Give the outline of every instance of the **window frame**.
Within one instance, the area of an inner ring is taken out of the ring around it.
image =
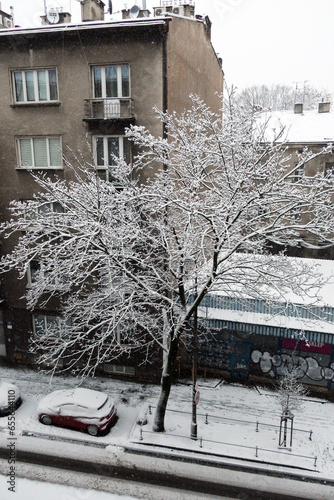
[[[334,176],[334,162],[326,162],[325,164],[325,168],[324,173],[325,177],[329,178]]]
[[[125,135],[119,135],[95,135],[92,137],[93,143],[94,160],[97,171],[104,180],[118,184],[117,178],[113,178],[113,170],[117,169],[117,165],[113,164],[109,164],[109,159],[110,157],[109,152],[108,139],[118,138],[118,148],[119,154],[118,158],[123,158],[126,162],[128,159],[130,166],[132,162],[132,155],[131,142],[127,139]],[[98,164],[99,159],[98,156],[98,139],[103,139],[103,153],[101,158],[104,164]],[[128,150],[127,154],[128,158],[124,158],[125,144],[126,139],[128,146]],[[101,176],[105,172],[105,178]]]
[[[17,155],[18,160],[18,164],[17,169],[24,170],[56,170],[63,169],[62,141],[61,135],[50,135],[46,136],[20,136],[16,137]],[[36,153],[36,149],[35,142],[34,141],[38,140],[46,140],[46,155],[48,164],[41,166],[36,166],[35,163]],[[50,146],[50,141],[54,139],[58,139],[60,144],[56,146],[61,150],[57,152],[59,155],[60,161],[60,165],[51,165],[52,161],[52,150]],[[22,160],[22,147],[21,145],[23,140],[30,141],[30,156],[32,165],[25,164]]]
[[[37,268],[36,270],[42,273],[43,277],[47,276],[47,272],[44,267],[43,263],[39,262],[37,259],[33,259],[29,264],[27,271],[27,279],[29,287],[33,286],[36,282],[36,280],[32,278],[33,276],[32,268],[32,264],[35,264]],[[46,290],[54,291],[59,290],[61,291],[65,288],[67,280],[67,276],[63,274],[56,276],[54,280],[46,288]]]
[[[11,72],[12,79],[13,101],[15,105],[31,105],[38,104],[40,105],[54,103],[59,103],[59,95],[58,72],[56,67],[49,67],[45,68],[36,68],[32,69],[28,68],[22,69],[12,69]],[[46,98],[44,99],[40,98],[39,72],[45,72],[45,82]],[[33,90],[34,99],[28,99],[27,80],[27,72],[32,73]],[[22,89],[23,99],[18,101],[17,97],[18,95],[17,91],[16,74],[21,73],[22,83]],[[51,90],[50,71],[55,71],[56,98],[51,98]]]
[[[36,337],[42,336],[47,334],[47,324],[48,318],[57,318],[57,320],[58,324],[59,324],[61,320],[61,316],[55,314],[44,312],[40,312],[42,313],[35,313],[32,315],[33,333]],[[38,333],[37,329],[36,328],[36,317],[43,317],[44,329],[43,333],[42,334]],[[50,335],[50,340],[52,340],[60,338],[60,336]]]
[[[304,163],[300,164],[297,168],[298,163],[295,163],[294,168],[292,173],[293,177],[293,182],[296,183],[300,181],[305,175],[305,165]]]
[[[127,62],[123,64],[114,64],[92,65],[91,69],[92,85],[92,91],[93,99],[130,99],[131,95],[131,81],[130,66]],[[111,96],[107,96],[107,87],[106,68],[116,68],[116,75],[117,95]],[[128,72],[128,79],[123,81],[128,81],[128,90],[127,95],[123,95],[123,83],[122,68],[127,66]],[[101,70],[101,95],[97,95],[96,88],[95,70]]]

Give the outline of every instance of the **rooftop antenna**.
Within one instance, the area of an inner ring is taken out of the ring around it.
[[[297,94],[298,90],[298,86],[299,84],[303,84],[303,88],[302,103],[304,104],[306,89],[306,85],[308,81],[309,80],[306,80],[302,82],[292,82],[296,84],[295,91],[295,96],[294,100],[296,103]]]
[[[133,18],[137,18],[139,14],[140,9],[139,8],[136,4],[132,6],[130,10],[130,17]]]
[[[50,9],[47,13],[47,18],[50,24],[57,24],[59,21],[59,14],[54,8],[50,8]]]

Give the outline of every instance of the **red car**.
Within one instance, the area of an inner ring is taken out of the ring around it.
[[[109,430],[111,426],[115,424],[117,417],[117,413],[116,406],[113,399],[106,394],[98,391],[82,388],[76,388],[67,390],[57,390],[44,397],[39,403],[38,408],[38,418],[43,424],[48,425],[54,424],[83,430],[94,436]]]

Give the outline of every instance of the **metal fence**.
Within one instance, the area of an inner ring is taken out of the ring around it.
[[[221,445],[252,450],[256,459],[269,453],[277,454],[281,456],[285,456],[299,458],[309,460],[316,467],[318,456],[307,456],[290,452],[292,451],[287,452],[283,450],[277,450],[262,448],[258,446],[246,446],[248,445],[230,443],[222,441],[207,439],[199,436],[196,440],[200,449],[204,449],[206,443],[211,443],[217,445]],[[263,429],[268,428],[279,431],[280,426],[276,425],[263,423],[258,420],[252,421],[222,417],[215,415],[210,415],[207,413],[197,413],[197,417],[203,419],[204,425],[208,425],[211,422],[225,422],[229,424],[233,423],[247,425],[255,427],[255,432],[259,432]],[[140,427],[140,441],[144,443],[144,435],[156,435],[155,432],[144,429],[142,425]],[[164,432],[164,436],[168,436],[182,438],[195,442],[190,436],[168,433]],[[312,441],[313,431],[309,430],[294,428],[294,432],[307,433],[309,436],[309,440]],[[191,416],[190,412],[187,412],[179,410],[169,410],[167,412],[183,414]],[[149,405],[147,412],[150,416],[154,407]],[[216,453],[210,453],[211,455],[218,456],[224,456]],[[174,446],[173,444],[173,449],[178,449]]]

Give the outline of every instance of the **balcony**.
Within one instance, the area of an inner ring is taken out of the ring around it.
[[[129,125],[135,122],[132,99],[130,98],[95,98],[93,99],[85,99],[85,116],[83,120],[87,122],[108,122],[119,123],[124,122],[124,125]]]

